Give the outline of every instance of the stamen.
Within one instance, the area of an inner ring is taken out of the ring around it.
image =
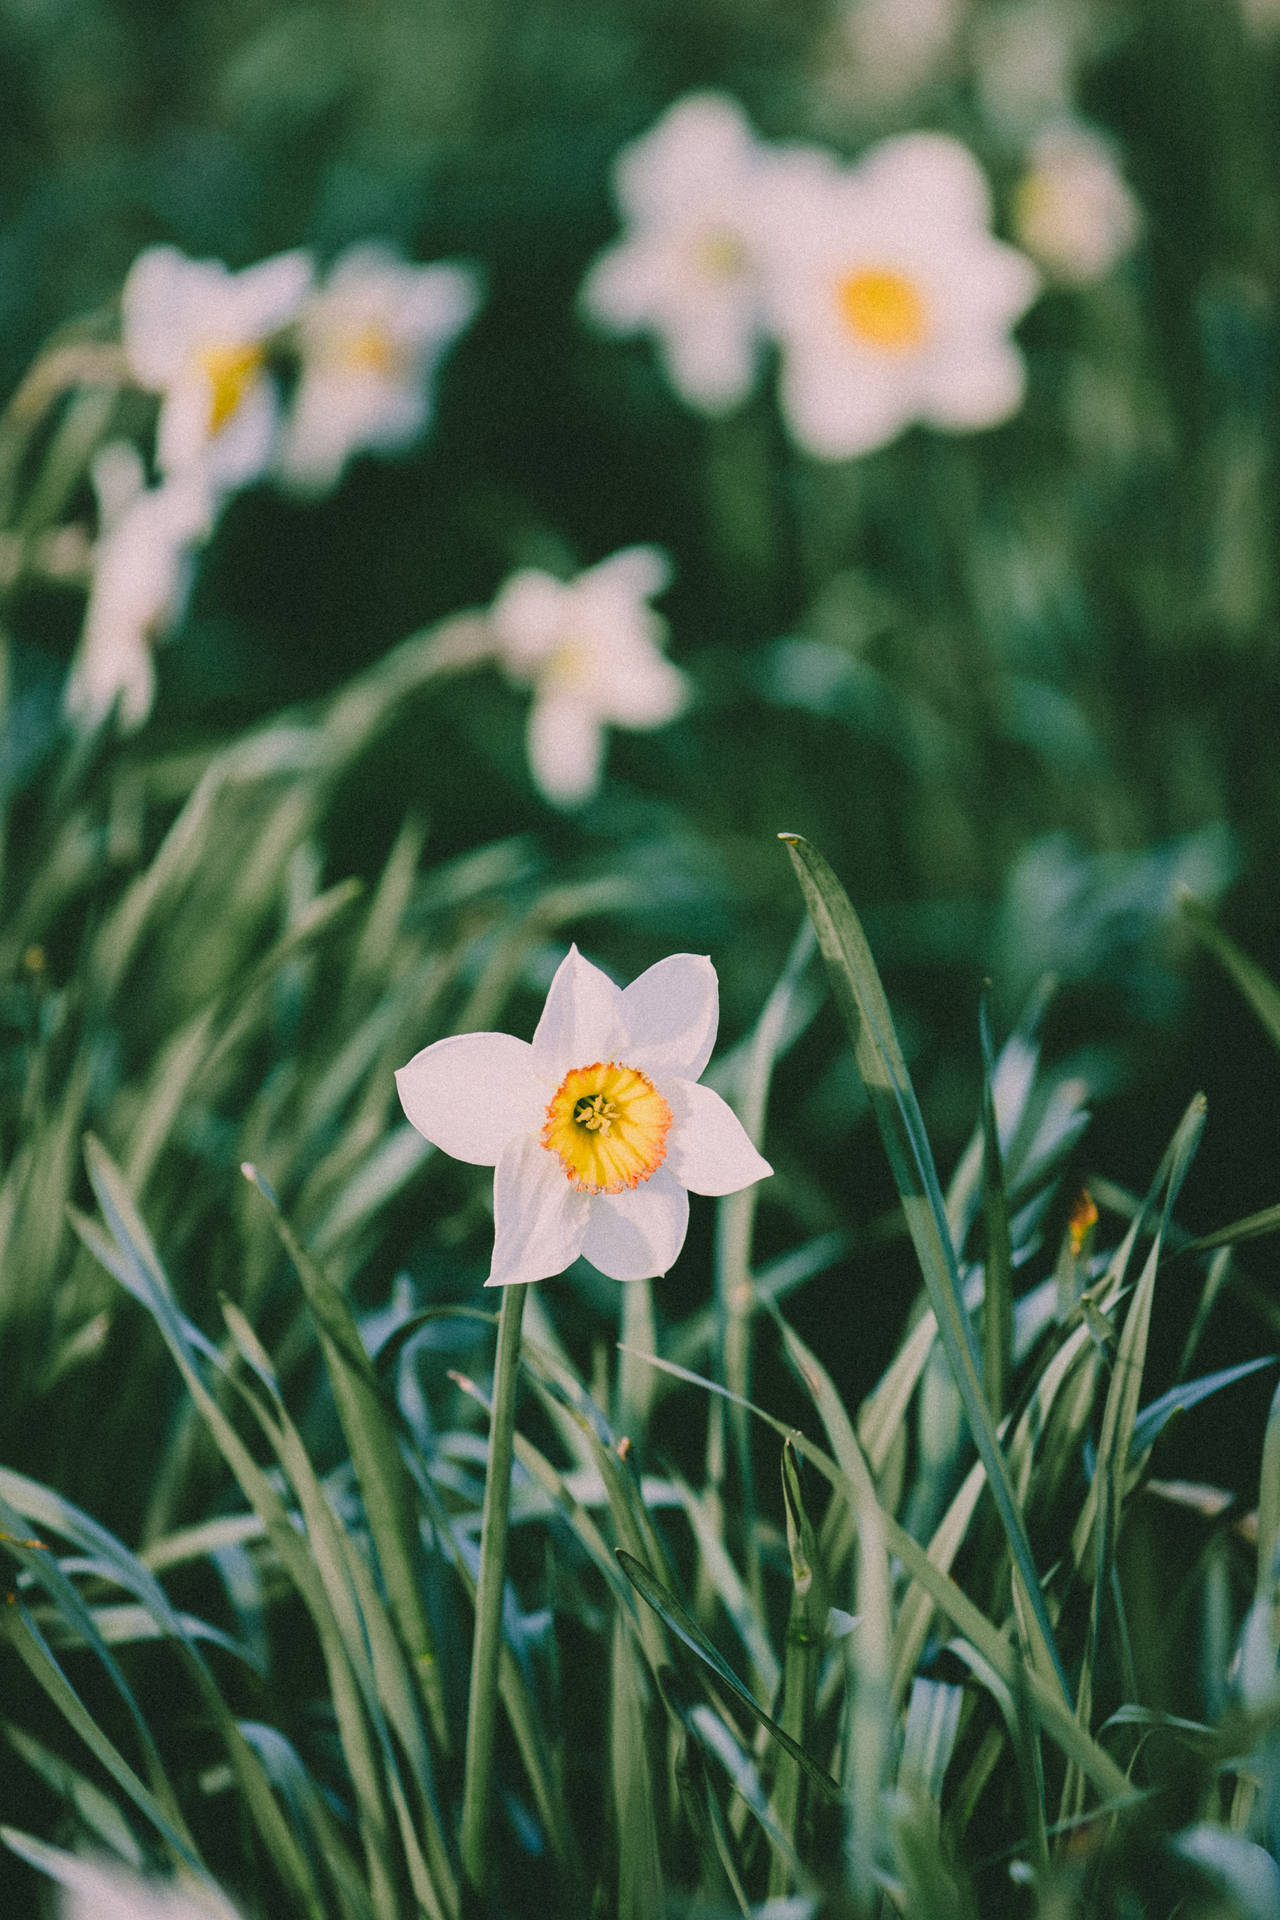
[[[210,383],[208,432],[215,436],[227,423],[238,409],[254,376],[264,363],[265,356],[262,346],[255,344],[235,347],[209,346],[199,354],[200,364]]]
[[[589,1193],[617,1193],[648,1179],[665,1158],[667,1133],[671,1123],[671,1110],[646,1074],[623,1063],[609,1061],[573,1069],[566,1076],[546,1110],[546,1120],[539,1139],[557,1157],[566,1176],[578,1191]]]

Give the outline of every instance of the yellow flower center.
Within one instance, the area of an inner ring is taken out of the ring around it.
[[[570,1183],[581,1193],[615,1193],[648,1179],[665,1158],[667,1134],[672,1121],[671,1109],[646,1075],[637,1069],[614,1061],[575,1068],[567,1074],[546,1109],[546,1120],[540,1136],[541,1143],[557,1156]]]
[[[887,269],[863,269],[839,280],[836,291],[841,320],[860,343],[888,351],[902,351],[921,346],[928,333],[928,309],[919,288],[902,274]]]
[[[264,364],[265,354],[261,344],[235,346],[209,346],[200,353],[199,362],[208,379],[210,388],[208,432],[215,436],[237,411],[251,382]]]
[[[402,358],[395,344],[384,329],[371,324],[341,333],[334,337],[323,357],[336,367],[373,374],[388,379],[395,377],[402,369]]]

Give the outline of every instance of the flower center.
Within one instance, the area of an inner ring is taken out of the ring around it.
[[[708,279],[723,281],[741,277],[747,272],[750,262],[748,249],[741,237],[729,228],[712,228],[698,235],[694,247],[694,256],[698,269]]]
[[[836,290],[841,320],[859,342],[888,351],[901,351],[921,346],[929,330],[926,304],[918,287],[902,274],[886,269],[863,269],[839,280]]]
[[[665,1158],[667,1134],[672,1121],[671,1109],[646,1075],[633,1067],[613,1061],[571,1069],[546,1108],[546,1120],[540,1136],[541,1143],[557,1156],[570,1183],[581,1193],[615,1193],[648,1179]]]
[[[401,356],[386,330],[371,324],[341,333],[335,337],[324,356],[335,366],[347,370],[373,374],[385,379],[392,379],[403,370]]]
[[[260,344],[235,346],[209,346],[199,353],[199,364],[209,380],[208,432],[215,436],[237,411],[251,382],[264,363],[265,355]]]

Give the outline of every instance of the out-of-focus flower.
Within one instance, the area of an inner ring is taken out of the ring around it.
[[[664,1274],[681,1251],[688,1223],[688,1191],[715,1196],[735,1191],[772,1172],[725,1101],[697,1082],[710,1057],[718,1025],[718,979],[709,958],[686,954],[670,955],[622,989],[572,947],[555,974],[531,1044],[502,1033],[466,1033],[429,1045],[395,1075],[402,1104],[411,1124],[442,1151],[469,1163],[494,1166],[495,1246],[487,1286],[530,1282],[562,1272],[580,1255],[615,1280],[640,1279]]]
[[[967,148],[941,134],[917,133],[880,142],[857,167],[834,174],[777,236],[770,263],[769,312],[783,350],[781,401],[791,432],[802,447],[823,458],[844,458],[885,445],[913,420],[952,430],[982,429],[1006,419],[1020,404],[1026,380],[1022,357],[1007,333],[1038,292],[1038,275],[1025,256],[992,237],[990,189]]]
[[[875,116],[890,113],[934,81],[953,59],[967,8],[967,0],[848,0],[823,42],[824,65],[815,80],[819,98],[839,110]]]
[[[688,403],[715,414],[743,400],[756,376],[763,331],[760,259],[769,242],[770,217],[779,191],[831,170],[833,161],[817,149],[769,147],[757,139],[736,101],[708,92],[677,101],[648,133],[622,151],[614,170],[616,197],[630,230],[595,261],[582,287],[584,312],[603,328],[623,334],[649,330],[656,334],[671,384]]]
[[[974,83],[978,99],[989,124],[1006,139],[1021,140],[1041,126],[1068,113],[1075,94],[1077,69],[1096,43],[1098,27],[1089,7],[1080,0],[1002,0],[1001,4],[984,7],[973,22]]]
[[[1101,278],[1135,246],[1141,227],[1141,208],[1123,178],[1110,143],[1096,130],[1077,121],[1061,121],[1043,130],[1031,147],[1027,170],[1015,190],[1012,211],[1016,239],[1052,278],[1081,286]]]
[[[394,450],[410,444],[429,424],[433,403],[432,380],[441,359],[478,308],[480,292],[477,274],[463,266],[447,263],[420,266],[407,263],[382,243],[370,242],[350,247],[334,264],[321,287],[304,303],[296,326],[302,368],[279,446],[277,465],[283,479],[299,492],[318,494],[335,484],[349,455],[360,449]]]
[[[90,471],[98,501],[99,536],[94,549],[90,589],[80,641],[64,690],[63,709],[74,725],[88,729],[101,723],[115,706],[120,729],[134,731],[148,718],[154,697],[153,647],[179,618],[188,588],[194,547],[208,533],[211,517],[210,499],[197,474],[182,476],[147,488],[138,451],[127,442],[111,442],[100,450]]]
[[[237,1920],[237,1914],[225,1900],[203,1888],[174,1886],[145,1880],[121,1867],[104,1865],[59,1854],[58,1877],[62,1882],[61,1920]]]
[[[621,551],[566,583],[536,568],[517,571],[501,589],[488,616],[500,661],[511,680],[534,688],[526,741],[533,781],[553,804],[570,807],[589,798],[599,785],[606,725],[642,730],[658,727],[678,715],[688,697],[687,677],[662,656],[666,625],[647,602],[667,586],[671,573],[667,557],[656,548],[641,545]]]
[[[142,252],[131,268],[122,291],[123,343],[130,367],[140,384],[163,395],[157,438],[157,463],[166,477],[187,473],[200,466],[211,485],[232,489],[246,484],[265,470],[272,452],[279,413],[278,393],[267,367],[268,342],[295,318],[313,279],[310,255],[300,250],[278,255],[236,274],[216,260],[192,260],[168,245]]]

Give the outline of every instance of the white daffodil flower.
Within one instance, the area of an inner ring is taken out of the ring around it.
[[[477,274],[465,267],[447,262],[424,266],[408,264],[382,243],[372,242],[352,246],[333,264],[322,286],[307,299],[296,322],[301,369],[276,460],[281,477],[298,492],[315,495],[335,485],[350,454],[364,448],[390,451],[407,446],[428,427],[433,405],[432,381],[440,361],[479,307],[480,291]]]
[[[812,149],[770,147],[757,139],[736,101],[715,93],[701,93],[678,100],[647,134],[623,150],[614,169],[615,193],[630,231],[596,259],[584,283],[580,299],[586,315],[602,327],[620,335],[649,330],[657,335],[669,380],[685,401],[712,414],[729,409],[744,399],[755,379],[765,329],[761,301],[761,259],[769,240],[767,187],[796,186],[832,168],[831,157]]]
[[[718,1025],[718,982],[709,958],[681,953],[660,961],[622,990],[572,946],[556,972],[531,1044],[502,1033],[463,1034],[428,1045],[395,1075],[404,1111],[416,1129],[444,1152],[468,1163],[494,1166],[495,1246],[487,1286],[531,1282],[563,1272],[579,1255],[618,1281],[654,1277],[668,1270],[683,1246],[688,1220],[688,1191],[715,1196],[737,1191],[772,1172],[725,1101],[697,1082],[710,1057]]]
[[[80,641],[64,688],[63,708],[73,725],[87,730],[101,724],[115,707],[120,730],[132,733],[146,721],[153,703],[155,684],[153,649],[180,616],[190,582],[194,547],[209,533],[211,502],[198,477],[188,476],[147,488],[141,458],[131,443],[111,441],[98,452],[90,471],[98,502],[99,533],[93,555],[93,570]]]
[[[670,567],[666,556],[654,547],[626,548],[566,583],[536,568],[519,570],[502,587],[488,615],[499,658],[509,678],[534,690],[526,740],[534,783],[554,805],[573,806],[591,797],[600,782],[606,725],[643,730],[663,725],[680,713],[688,697],[687,677],[661,655],[666,625],[647,603],[669,583]]]
[[[234,1909],[220,1897],[201,1888],[181,1887],[143,1879],[126,1869],[61,1854],[57,1856],[56,1875],[62,1883],[60,1920],[238,1920]]]
[[[1054,279],[1081,286],[1102,279],[1135,245],[1142,225],[1141,206],[1123,178],[1112,147],[1100,132],[1078,121],[1065,120],[1043,129],[1029,152],[1027,171],[1014,191],[1012,210],[1016,240]]]
[[[313,271],[310,256],[301,250],[281,254],[235,274],[217,260],[191,260],[171,246],[156,246],[141,254],[130,269],[122,293],[123,345],[132,372],[142,386],[163,396],[157,435],[157,463],[165,476],[185,474],[199,466],[211,484],[229,489],[245,485],[265,470],[273,449],[279,414],[278,392],[266,366],[269,340],[293,321],[310,286]]]
[[[792,435],[803,448],[824,459],[846,458],[883,446],[915,420],[952,431],[992,427],[1017,410],[1025,385],[1024,361],[1007,333],[1038,292],[1039,276],[1023,254],[995,239],[990,232],[991,198],[985,177],[966,147],[942,134],[916,133],[882,141],[855,167],[830,176],[777,232],[770,258],[769,309],[782,348],[781,403]]]

